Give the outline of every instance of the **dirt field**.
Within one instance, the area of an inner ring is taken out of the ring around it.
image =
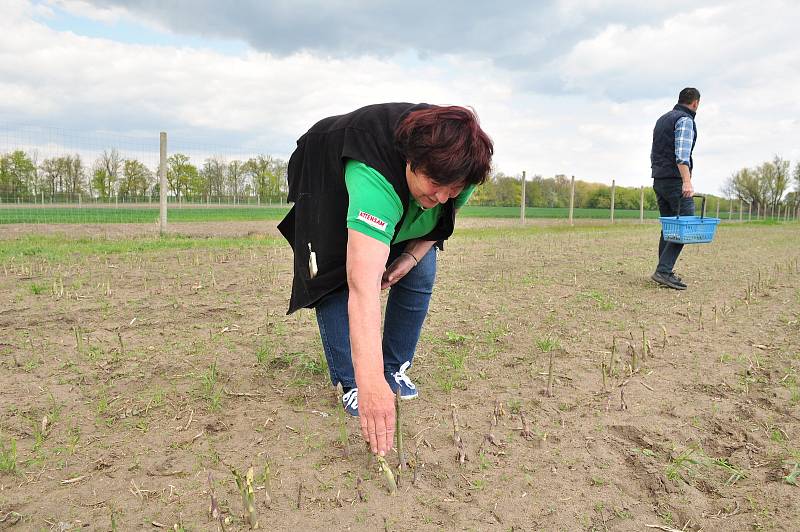
[[[233,473],[254,466],[256,507],[262,529],[287,530],[657,530],[646,525],[691,531],[800,530],[800,488],[790,483],[800,472],[800,225],[723,225],[712,245],[687,246],[677,268],[690,287],[684,293],[658,288],[648,279],[654,264],[657,225],[589,225],[570,229],[557,222],[520,228],[507,221],[467,220],[440,256],[439,280],[411,375],[420,389],[420,399],[403,404],[402,419],[409,467],[400,474],[398,494],[392,497],[360,439],[356,419],[345,419],[327,375],[313,312],[284,316],[289,288],[290,251],[276,237],[274,223],[190,225],[174,230],[199,236],[247,234],[229,248],[166,250],[109,255],[79,252],[55,261],[31,253],[0,263],[0,530],[217,530],[209,511],[212,489],[226,530],[247,530]],[[155,232],[139,226],[58,227],[3,227],[6,240],[34,230],[70,239],[80,234],[118,239]],[[465,457],[454,443],[454,414]],[[551,354],[553,379],[547,394]]]

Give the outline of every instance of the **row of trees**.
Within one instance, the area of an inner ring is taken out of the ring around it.
[[[784,204],[796,208],[800,200],[800,162],[795,165],[793,175],[790,170],[790,162],[776,155],[772,161],[765,162],[753,168],[744,168],[732,174],[727,180],[724,191],[729,197],[733,197],[752,205],[753,210],[774,209],[780,204]],[[792,181],[794,181],[795,190],[787,192],[792,185]]]
[[[571,179],[563,174],[550,178],[535,175],[526,179],[525,188],[525,202],[527,207],[568,207],[570,200]],[[477,189],[470,201],[470,205],[505,206],[520,206],[522,183],[521,176],[509,176],[502,173],[496,173],[482,186]],[[575,180],[575,208],[611,208],[611,187],[607,185]],[[615,209],[639,209],[640,201],[640,189],[635,187],[615,187]],[[657,209],[657,200],[652,188],[646,186],[644,197],[645,210]]]
[[[143,201],[159,198],[159,185],[155,170],[135,159],[122,157],[115,148],[102,153],[89,167],[78,154],[45,158],[38,163],[36,155],[17,150],[0,156],[0,200],[5,202],[26,201],[76,201],[78,197],[102,200]],[[285,200],[287,161],[262,154],[244,161],[210,157],[197,167],[184,153],[175,153],[168,158],[167,180],[170,194],[177,200],[206,202],[218,198],[237,201],[256,198],[265,203],[275,203]],[[796,164],[792,175],[789,161],[777,157],[754,168],[745,168],[734,173],[726,183],[724,192],[727,198],[741,200],[752,205],[753,209],[774,208],[781,204],[797,207],[800,188],[800,163]],[[528,207],[568,207],[570,199],[570,179],[563,174],[545,178],[537,174],[525,181],[525,202]],[[477,189],[471,201],[472,205],[519,206],[522,195],[522,176],[511,176],[498,172]],[[611,192],[609,185],[579,181],[575,182],[575,207],[580,208],[610,208]],[[615,187],[615,207],[621,209],[639,209],[640,189],[635,187]],[[645,210],[657,210],[657,201],[652,188],[647,186],[644,195]],[[787,193],[793,182],[796,190]]]
[[[775,209],[781,204],[795,210],[800,204],[800,162],[795,165],[794,172],[790,173],[790,162],[775,155],[774,159],[753,168],[745,168],[734,173],[726,182],[722,198],[706,193],[710,206],[715,199],[726,200],[739,200],[752,205],[753,213],[758,210]],[[525,202],[527,207],[569,207],[571,179],[563,174],[550,178],[535,175],[525,181]],[[510,176],[496,172],[485,185],[477,189],[470,203],[474,205],[519,206],[522,195],[522,176]],[[611,203],[611,189],[608,185],[575,180],[575,208],[609,208]],[[639,209],[641,194],[640,187],[615,187],[615,207],[619,209]],[[656,195],[648,185],[644,190],[644,207],[648,210],[658,210]],[[695,188],[702,190],[702,183],[695,183]]]
[[[0,156],[0,199],[6,202],[27,201],[76,201],[80,198],[107,200],[139,201],[159,198],[159,184],[156,170],[133,158],[124,158],[115,148],[104,152],[87,166],[79,154],[43,158],[39,163],[37,155],[18,150]],[[278,202],[285,198],[287,162],[281,159],[260,155],[244,161],[237,160],[227,161],[218,157],[207,158],[199,167],[194,165],[186,154],[176,153],[168,158],[167,178],[170,194],[178,200],[208,201],[212,198],[225,197],[236,201],[245,198],[257,198],[266,203]]]

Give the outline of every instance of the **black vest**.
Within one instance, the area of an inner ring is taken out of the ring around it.
[[[294,275],[288,314],[302,308],[313,308],[320,299],[346,285],[346,259],[347,237],[346,217],[349,199],[344,178],[345,163],[347,159],[360,161],[380,172],[393,187],[402,203],[404,215],[408,208],[409,192],[406,176],[406,158],[396,147],[394,132],[399,122],[411,111],[428,108],[427,104],[390,103],[367,106],[347,114],[325,118],[317,123],[297,141],[297,147],[290,158],[288,166],[288,200],[295,205],[277,227],[294,250]],[[422,239],[436,241],[447,239],[453,233],[455,213],[454,202],[451,198],[443,207],[438,226]],[[309,243],[316,256],[318,274],[312,278],[309,271]],[[395,232],[402,226],[402,218],[396,225]]]
[[[693,166],[692,154],[697,138],[697,128],[694,120],[696,113],[683,105],[677,103],[673,109],[660,117],[655,124],[651,152],[651,178],[681,178],[675,159],[675,127],[678,120],[682,117],[687,117],[693,119],[694,137],[690,153],[689,168],[691,173]]]

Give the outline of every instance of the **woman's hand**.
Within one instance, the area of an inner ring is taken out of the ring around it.
[[[385,289],[395,284],[407,274],[412,268],[416,266],[417,262],[413,256],[406,252],[403,252],[387,267],[382,276],[381,285],[381,289]]]
[[[358,383],[358,401],[359,419],[363,437],[368,443],[372,452],[384,457],[393,446],[395,427],[395,396],[382,375],[376,380],[371,380],[365,383]]]

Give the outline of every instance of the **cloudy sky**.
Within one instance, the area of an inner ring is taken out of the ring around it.
[[[578,179],[631,186],[649,185],[649,153],[653,122],[675,103],[680,88],[693,85],[703,93],[698,117],[699,139],[695,154],[695,189],[717,193],[732,171],[771,159],[776,154],[800,162],[800,47],[797,35],[800,3],[793,0],[668,1],[596,0],[510,1],[258,0],[3,0],[0,4],[0,125],[11,131],[21,126],[39,126],[72,132],[157,137],[157,131],[167,131],[172,142],[196,142],[288,157],[298,136],[320,117],[342,113],[372,102],[403,101],[473,106],[496,145],[495,168],[508,174],[575,175]]]

